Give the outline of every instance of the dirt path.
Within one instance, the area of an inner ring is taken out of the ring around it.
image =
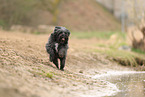
[[[91,52],[90,51],[95,48],[97,43],[101,43],[101,41],[94,39],[86,40],[70,39],[69,44],[69,49],[66,64],[65,71],[57,70],[53,64],[49,62],[47,54],[45,50],[45,44],[48,38],[48,35],[35,35],[10,32],[0,31],[0,97],[86,97],[93,96],[97,97],[102,96],[107,96],[111,95],[117,91],[116,87],[110,83],[103,81],[99,79],[93,79],[92,77],[97,74],[100,75],[105,73],[108,71],[114,71],[131,70],[126,67],[119,65],[106,59],[105,56],[97,53]]]

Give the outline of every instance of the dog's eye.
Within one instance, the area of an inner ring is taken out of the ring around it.
[[[65,32],[66,35],[69,33]]]
[[[60,32],[60,34],[63,34],[63,32]]]

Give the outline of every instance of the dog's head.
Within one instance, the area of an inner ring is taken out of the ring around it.
[[[54,34],[54,38],[57,43],[63,44],[67,44],[68,42],[69,37],[70,33],[70,31],[64,27],[56,26],[53,33]]]

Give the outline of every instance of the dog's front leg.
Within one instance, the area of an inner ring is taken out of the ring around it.
[[[65,61],[65,57],[60,59],[60,63],[61,67],[60,65],[60,70],[64,71]]]
[[[58,64],[58,59],[56,57],[53,61],[53,62],[58,69],[59,69]]]

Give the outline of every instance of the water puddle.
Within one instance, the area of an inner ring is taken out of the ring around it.
[[[116,94],[113,96],[110,97],[145,97],[145,72],[109,72],[103,75],[97,76],[97,75],[93,78],[99,78],[103,80],[108,81],[116,85],[117,87],[120,91]]]

